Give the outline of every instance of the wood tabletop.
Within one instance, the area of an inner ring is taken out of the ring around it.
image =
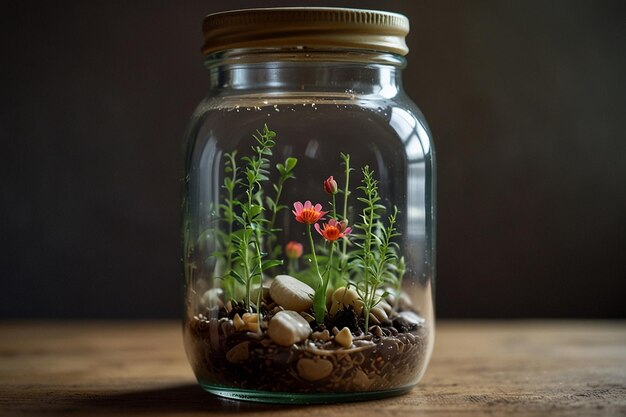
[[[626,322],[588,321],[506,321],[490,322],[440,321],[437,325],[436,346],[430,366],[422,382],[407,395],[382,400],[320,406],[286,406],[239,402],[219,399],[205,392],[197,385],[186,360],[182,344],[182,325],[174,322],[8,322],[0,323],[0,416],[138,416],[219,416],[239,413],[272,416],[359,416],[502,416],[626,416]]]

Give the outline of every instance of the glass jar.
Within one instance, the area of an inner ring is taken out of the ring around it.
[[[401,73],[406,64],[408,19],[398,14],[364,10],[321,8],[280,8],[233,11],[206,16],[204,23],[206,64],[210,77],[209,94],[196,109],[187,131],[183,205],[183,232],[186,316],[184,326],[185,346],[190,363],[203,389],[223,397],[269,402],[312,403],[376,398],[406,392],[420,380],[427,366],[434,341],[433,285],[435,270],[435,163],[429,130],[419,110],[402,89]]]

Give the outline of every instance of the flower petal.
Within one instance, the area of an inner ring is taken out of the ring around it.
[[[305,200],[304,207],[305,209],[313,207],[312,206],[311,201],[307,200],[306,202]]]
[[[344,236],[345,235],[351,234],[350,233],[352,229],[351,227],[347,227],[343,232]]]
[[[323,236],[323,234],[321,230],[320,229],[319,223],[315,223],[314,227],[315,229],[319,234]]]
[[[293,204],[295,205],[293,205],[296,211],[296,212],[300,212],[303,208],[303,204],[299,201],[298,201]]]
[[[320,204],[316,204],[314,207],[315,211],[319,211],[317,212],[321,211],[322,207],[322,205]]]

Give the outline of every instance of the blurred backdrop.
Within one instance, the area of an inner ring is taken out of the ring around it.
[[[435,139],[438,162],[438,267],[436,306],[439,317],[626,317],[626,7],[622,1],[482,1],[229,1],[225,7],[210,1],[67,1],[43,2],[27,1],[3,2],[0,18],[0,196],[0,318],[177,318],[182,314],[179,220],[182,137],[189,116],[209,85],[200,54],[202,16],[213,11],[260,6],[334,6],[384,9],[406,14],[411,22],[409,66],[405,71],[405,86],[428,120]]]

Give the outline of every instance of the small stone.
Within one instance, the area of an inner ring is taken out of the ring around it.
[[[277,344],[283,346],[289,346],[307,339],[312,330],[308,322],[296,312],[287,310],[286,311],[282,311],[273,316],[269,323],[268,334],[271,339]]]
[[[372,334],[378,337],[382,337],[383,333],[383,332],[380,326],[376,325],[375,326],[371,326],[369,330]]]
[[[281,311],[284,311],[284,308],[278,305],[276,306],[272,309],[272,315],[274,315]]]
[[[233,324],[236,330],[239,331],[243,331],[247,330],[246,325],[246,324],[243,319],[238,315],[240,314],[235,314],[233,318]]]
[[[247,342],[242,342],[238,344],[229,350],[226,354],[226,359],[231,363],[238,363],[247,360],[249,357],[249,342],[245,341]]]
[[[212,288],[204,293],[201,298],[201,303],[204,307],[208,308],[217,307],[221,307],[225,306],[222,300],[223,293],[223,289],[219,288]]]
[[[367,390],[370,386],[372,382],[368,377],[362,370],[358,369],[355,373],[354,376],[353,381],[352,381],[354,386],[359,390]]]
[[[300,315],[309,323],[315,321],[315,318],[311,315],[305,312],[300,312]]]
[[[381,300],[379,304],[377,305],[380,307],[389,315],[393,311],[393,307],[388,303],[384,300]]]
[[[344,309],[349,306],[353,306],[352,307],[357,316],[360,316],[364,306],[363,302],[360,299],[356,290],[352,289],[347,289],[344,287],[340,287],[333,293],[332,298],[332,305],[329,313],[332,317],[340,310]]]
[[[300,312],[307,310],[312,307],[313,303],[312,299],[314,294],[314,290],[311,287],[295,278],[288,275],[278,275],[271,284],[270,289],[270,295],[273,301],[285,308],[285,309]]]
[[[409,311],[405,311],[398,314],[393,320],[393,327],[398,331],[404,333],[414,330],[423,325],[425,321],[424,319],[415,313]]]
[[[333,364],[328,360],[324,359],[320,359],[316,360],[307,358],[303,358],[298,361],[296,367],[299,375],[304,379],[308,381],[317,381],[327,377],[332,373],[333,368]]]
[[[387,314],[383,308],[379,306],[375,306],[375,307],[371,309],[371,315],[375,316],[378,321],[382,323],[384,321],[388,319],[388,315]]]
[[[253,332],[258,332],[259,329],[258,314],[244,313],[242,317],[241,317],[243,321],[245,324],[245,330],[247,330]]]
[[[354,346],[358,348],[358,347],[362,347],[373,348],[377,345],[373,342],[368,340],[354,340],[353,343]]]
[[[331,339],[331,338],[330,334],[328,330],[324,330],[320,332],[318,331],[313,333],[311,336],[314,340],[321,340],[325,342]]]
[[[353,337],[348,327],[344,327],[335,337],[335,342],[341,346],[346,348],[351,346],[352,345]]]
[[[411,323],[417,325],[421,325],[425,323],[425,319],[420,316],[417,314],[411,311],[403,311],[405,312],[400,312],[399,315]]]
[[[373,325],[379,325],[380,323],[380,322],[374,314],[370,313],[369,318],[369,323]]]

